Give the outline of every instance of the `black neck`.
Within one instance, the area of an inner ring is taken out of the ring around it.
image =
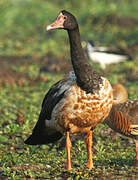
[[[82,49],[80,37],[79,28],[74,29],[76,30],[68,30],[68,32],[70,43],[71,59],[74,71],[77,78],[77,82],[78,86],[79,86],[84,90],[88,92],[90,92],[94,93],[94,91],[99,90],[99,85],[101,82],[102,81],[100,76],[91,66],[86,59],[84,53],[83,49]]]

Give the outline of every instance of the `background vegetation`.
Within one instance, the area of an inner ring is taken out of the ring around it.
[[[39,0],[35,1],[31,0],[1,0],[0,3],[0,179],[98,179],[136,179],[137,175],[137,169],[135,166],[135,146],[133,141],[115,133],[104,124],[98,125],[94,132],[94,144],[93,148],[95,169],[91,171],[84,169],[87,161],[87,154],[83,135],[72,137],[73,146],[72,149],[72,162],[73,170],[69,172],[65,171],[66,163],[65,138],[53,145],[34,146],[34,147],[24,145],[24,141],[30,134],[38,118],[41,107],[41,103],[45,94],[53,83],[60,79],[70,71],[70,59],[68,38],[66,32],[62,31],[45,32],[45,27],[53,21],[61,9],[65,9],[72,12],[77,17],[80,27],[82,41],[94,40],[96,45],[122,48],[132,56],[132,61],[108,66],[105,71],[101,70],[99,65],[90,63],[101,73],[109,79],[113,83],[123,83],[127,89],[129,94],[129,99],[138,98],[138,43],[138,4],[137,0],[87,0],[79,2],[74,0],[67,1],[61,0],[45,1],[47,0]]]

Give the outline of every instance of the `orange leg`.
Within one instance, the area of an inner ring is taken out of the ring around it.
[[[89,169],[93,169],[94,168],[93,164],[92,153],[92,131],[89,131],[86,139],[87,148],[88,154],[88,161],[87,166]]]
[[[136,149],[136,165],[138,168],[138,140],[135,141],[136,146],[135,151]]]
[[[71,147],[71,143],[69,135],[69,131],[67,131],[66,136],[66,145],[67,157],[68,167],[67,165],[67,170],[71,170],[71,160],[70,153]]]

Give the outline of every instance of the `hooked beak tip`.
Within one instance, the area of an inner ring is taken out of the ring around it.
[[[46,27],[46,31],[48,31],[52,29],[52,27],[53,26],[49,25]]]

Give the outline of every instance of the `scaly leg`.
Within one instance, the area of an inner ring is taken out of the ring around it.
[[[66,143],[67,157],[67,161],[68,163],[67,170],[71,170],[71,160],[70,153],[71,147],[71,143],[69,135],[69,131],[67,131],[66,136]]]
[[[89,169],[93,169],[94,168],[93,164],[92,153],[92,131],[91,129],[88,133],[87,138],[86,136],[86,140],[88,155],[88,161],[87,166]]]
[[[138,140],[135,141],[136,149],[135,147],[136,155],[136,165],[138,168]]]

